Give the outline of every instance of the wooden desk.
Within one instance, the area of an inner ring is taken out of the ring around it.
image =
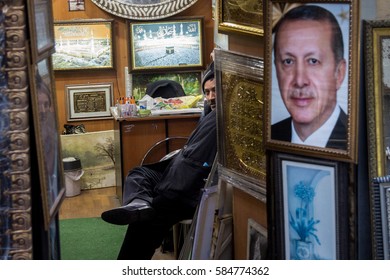
[[[119,199],[122,203],[122,191],[124,179],[127,175],[129,171],[135,167],[140,165],[141,161],[145,154],[155,143],[168,137],[179,136],[189,136],[196,126],[201,114],[189,114],[187,115],[171,115],[144,117],[138,117],[114,120],[114,135],[116,179],[116,192]],[[171,150],[175,148],[173,146]]]

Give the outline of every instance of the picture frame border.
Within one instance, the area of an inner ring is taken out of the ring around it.
[[[66,102],[67,114],[67,121],[71,122],[72,121],[101,120],[104,119],[112,119],[113,117],[110,110],[110,107],[114,106],[113,85],[112,81],[105,83],[99,83],[79,84],[65,85]],[[73,98],[72,97],[75,93],[82,92],[86,90],[91,90],[89,91],[100,89],[105,91],[105,99],[107,111],[98,112],[98,113],[93,112],[81,113],[76,113],[72,106],[72,102]]]
[[[251,247],[250,249],[251,243],[251,237],[252,239],[251,230],[252,228],[258,232],[258,233],[261,237],[266,239],[266,243],[268,248],[268,234],[267,229],[258,223],[252,218],[249,218],[248,220],[247,233],[247,260],[252,260],[251,256],[250,255]],[[265,256],[261,256],[263,260],[266,259],[267,259],[267,247],[265,252],[266,254]],[[260,247],[260,253],[262,249]]]
[[[56,33],[56,28],[63,26],[75,26],[73,27],[88,25],[104,25],[109,24],[110,36],[109,40],[110,42],[110,58],[111,64],[107,66],[100,66],[86,67],[82,66],[61,68],[55,65],[54,61],[57,53],[53,53],[53,69],[55,72],[60,71],[64,71],[87,70],[94,70],[98,71],[105,70],[114,70],[116,65],[115,60],[115,41],[113,40],[114,36],[114,19],[80,19],[76,20],[64,20],[54,21],[53,25],[54,27],[54,35],[55,47],[58,43],[55,37]]]
[[[29,17],[29,26],[31,45],[31,57],[33,64],[45,58],[49,55],[52,55],[55,51],[54,29],[53,26],[53,16],[46,16],[52,14],[52,1],[48,0],[33,0],[31,1],[27,1],[28,13]],[[43,30],[43,34],[47,37],[38,39],[40,33],[36,30]],[[39,47],[40,42],[46,42],[43,46]],[[46,20],[46,22],[42,22],[42,20]],[[37,13],[42,12],[41,15]]]
[[[335,191],[335,207],[334,211],[336,215],[334,219],[335,225],[335,247],[336,259],[349,259],[353,252],[352,248],[353,244],[349,237],[352,231],[350,227],[352,211],[349,204],[349,193],[352,192],[351,188],[353,188],[348,181],[348,163],[343,162],[331,161],[326,159],[301,156],[279,152],[272,152],[270,156],[270,165],[274,174],[270,180],[271,187],[267,194],[267,205],[273,205],[267,207],[269,224],[268,227],[272,232],[269,232],[271,247],[273,251],[273,259],[288,259],[286,256],[286,231],[285,227],[286,219],[284,212],[285,208],[284,202],[283,183],[283,177],[282,162],[287,161],[312,165],[322,167],[322,166],[334,169]]]
[[[147,73],[152,71],[156,73],[161,72],[167,71],[171,72],[178,71],[199,71],[204,69],[205,61],[205,38],[204,21],[204,17],[187,16],[189,17],[178,17],[155,21],[143,21],[141,22],[127,21],[128,48],[129,72],[134,73]],[[150,24],[162,24],[180,22],[190,22],[192,21],[197,22],[199,30],[198,34],[199,40],[199,64],[195,65],[184,66],[176,65],[172,66],[168,65],[145,67],[135,65],[135,57],[136,53],[134,45],[134,40],[133,27],[140,26]]]
[[[380,237],[382,234],[381,222],[378,216],[379,206],[378,196],[380,197],[379,188],[379,182],[388,174],[386,170],[388,169],[389,159],[386,158],[386,154],[384,134],[386,125],[390,127],[390,123],[385,124],[386,118],[383,118],[384,112],[383,104],[384,92],[382,78],[381,48],[380,47],[381,38],[389,39],[390,33],[390,20],[363,20],[364,48],[365,79],[366,91],[367,130],[368,168],[368,179],[370,184],[371,222],[372,240],[373,238],[372,254],[375,259],[384,259],[383,242]]]
[[[223,14],[224,8],[228,9],[225,4],[228,1],[218,0],[218,32],[223,33],[229,34],[234,33],[242,35],[263,36],[264,34],[264,29],[263,24],[259,24],[258,26],[254,27],[245,22],[239,23],[230,22],[224,18]],[[261,17],[263,17],[264,13],[262,9],[261,13]],[[261,4],[264,10],[264,6],[260,0],[259,4]]]
[[[269,15],[265,19],[265,34],[267,34],[265,40],[265,79],[266,83],[265,88],[268,95],[265,100],[266,104],[266,126],[265,130],[266,140],[266,147],[271,150],[290,153],[298,153],[304,155],[355,163],[357,162],[357,135],[358,131],[357,124],[358,99],[359,93],[359,84],[358,79],[360,74],[359,65],[360,61],[359,26],[359,2],[356,0],[335,0],[331,1],[317,0],[302,0],[293,2],[286,0],[271,0],[266,2],[265,14]],[[348,49],[348,66],[346,76],[348,88],[348,98],[347,96],[348,109],[346,113],[348,117],[347,146],[347,150],[320,147],[296,144],[289,142],[273,139],[271,139],[271,124],[272,102],[272,74],[273,68],[272,50],[273,46],[272,31],[275,21],[272,17],[273,4],[289,5],[300,4],[311,4],[315,5],[328,4],[334,4],[349,5],[349,40],[345,45]]]
[[[58,185],[58,189],[54,191],[58,194],[57,195],[50,204],[49,194],[48,191],[50,187],[46,179],[49,177],[46,173],[45,163],[47,163],[46,156],[44,149],[44,145],[41,133],[42,129],[40,120],[39,119],[39,111],[38,94],[36,76],[38,73],[38,64],[46,60],[47,70],[47,79],[49,79],[50,85],[46,85],[51,89],[51,96],[54,108],[54,111],[57,112],[57,100],[55,92],[54,77],[52,67],[51,55],[34,64],[32,68],[33,75],[30,78],[30,82],[32,86],[31,94],[32,96],[32,107],[34,116],[34,125],[36,129],[35,133],[35,137],[37,144],[37,151],[39,172],[40,184],[42,196],[42,203],[44,223],[45,230],[49,230],[51,222],[52,222],[58,212],[62,202],[65,197],[65,186],[61,148],[61,142],[58,134],[57,142],[54,138],[52,142],[56,142],[58,148],[56,158],[58,168],[55,175]],[[57,114],[55,113],[55,121],[56,131],[53,133],[57,133],[59,123]],[[44,82],[44,78],[41,75],[41,77]]]

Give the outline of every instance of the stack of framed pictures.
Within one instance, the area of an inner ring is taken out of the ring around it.
[[[328,2],[307,0],[296,2],[280,0],[266,1],[264,28],[265,39],[264,76],[265,107],[264,134],[268,160],[267,174],[273,174],[267,177],[267,199],[270,258],[275,259],[355,259],[355,223],[356,215],[354,208],[355,186],[350,179],[354,177],[353,163],[357,163],[357,119],[359,63],[358,40],[358,0]],[[332,26],[329,32],[318,31],[326,25]],[[324,66],[330,61],[334,64],[328,68]],[[319,37],[318,33],[329,37]],[[327,76],[325,68],[330,70]],[[338,41],[339,45],[330,43]]]
[[[52,1],[48,0],[36,0],[27,2],[31,51],[31,56],[29,62],[29,89],[31,97],[31,103],[35,142],[35,149],[37,156],[43,215],[44,228],[47,233],[49,251],[48,258],[55,259],[59,259],[58,223],[57,214],[64,196],[65,192],[64,178],[58,125],[57,106],[52,61],[52,55],[55,51],[55,47],[52,12]]]

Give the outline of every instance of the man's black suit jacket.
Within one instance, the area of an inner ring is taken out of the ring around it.
[[[338,119],[329,139],[327,143],[326,148],[330,148],[346,150],[347,148],[347,130],[348,118],[345,112],[341,108],[341,111]],[[284,141],[291,142],[292,134],[291,124],[292,118],[290,117],[283,120],[271,126],[271,140],[279,140]]]

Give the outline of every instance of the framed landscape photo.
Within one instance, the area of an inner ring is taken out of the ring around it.
[[[54,38],[53,22],[52,9],[52,1],[48,0],[33,0],[27,2],[28,6],[29,16],[29,20],[31,45],[32,59],[34,63],[49,55],[53,53],[55,49],[54,48],[55,43]],[[23,18],[21,17],[13,17],[19,21]]]
[[[348,176],[345,163],[334,162],[313,158],[309,158],[275,152],[272,156],[272,167],[274,171],[272,201],[266,200],[274,205],[272,220],[275,224],[275,231],[273,235],[277,259],[306,260],[312,260],[316,259],[329,260],[344,259],[348,258],[348,250],[349,246],[348,239],[348,219],[349,215],[348,200]]]
[[[350,162],[357,162],[357,124],[359,61],[359,16],[358,1],[354,0],[344,1],[296,1],[271,0],[266,2],[265,39],[265,88],[268,95],[265,99],[266,103],[266,145],[269,149],[290,152],[296,152],[310,156],[329,158]]]
[[[53,69],[57,71],[70,70],[105,70],[114,68],[113,25],[113,20],[93,19],[91,20],[80,20],[60,21],[54,22],[55,52],[53,55]]]
[[[226,1],[218,0],[218,32],[225,33],[233,33],[253,35],[259,36],[263,36],[264,32],[263,23],[263,1],[253,1],[231,0]]]
[[[189,17],[187,18],[140,22],[128,22],[129,38],[129,63],[131,72],[169,71],[200,70],[204,68],[204,35],[203,18]]]
[[[97,84],[75,85],[66,85],[65,88],[67,104],[67,120],[70,121],[90,120],[103,119],[108,119],[112,118],[110,109],[113,105],[113,83],[99,83]]]
[[[33,111],[36,142],[37,147],[39,175],[40,181],[46,231],[48,229],[53,218],[58,211],[65,194],[64,180],[61,151],[61,145],[58,130],[58,121],[56,113],[56,100],[54,84],[54,80],[52,76],[52,65],[49,57],[38,62],[34,68],[32,82],[33,87],[32,94],[32,107]]]

